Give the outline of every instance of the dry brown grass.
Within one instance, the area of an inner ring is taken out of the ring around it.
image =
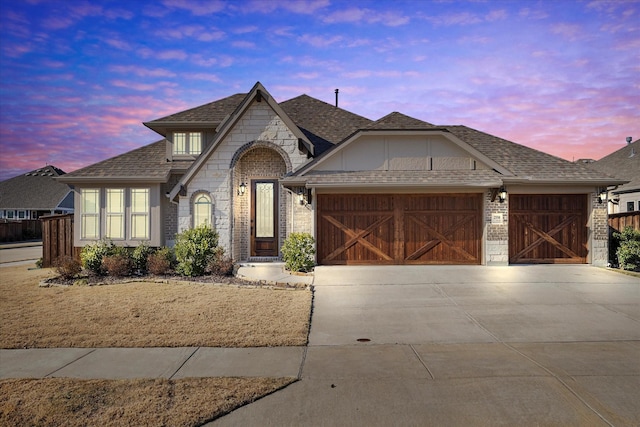
[[[0,348],[95,347],[168,347],[191,346],[230,347],[270,346],[299,346],[307,343],[311,305],[311,292],[307,290],[286,290],[225,286],[197,283],[192,284],[139,282],[98,286],[38,287],[39,280],[55,274],[49,269],[29,270],[24,266],[0,268]]]
[[[0,381],[0,426],[84,426],[88,425],[105,426],[198,426],[221,416],[236,408],[281,388],[295,380],[290,378],[271,379],[267,378],[195,378],[174,380],[158,379],[124,380],[77,380],[65,378],[46,379],[13,379]]]

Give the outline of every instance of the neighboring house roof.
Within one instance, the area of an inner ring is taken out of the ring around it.
[[[0,209],[31,210],[54,210],[60,206],[71,189],[68,185],[58,182],[55,178],[65,174],[65,172],[55,166],[49,165],[42,168],[37,169],[1,182],[0,183]]]
[[[619,193],[640,191],[640,139],[637,140],[627,145],[595,162],[589,164],[589,166],[603,172],[620,179],[629,181],[629,182],[617,188],[613,193]]]

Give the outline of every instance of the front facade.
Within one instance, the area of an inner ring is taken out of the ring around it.
[[[606,195],[609,214],[627,213],[640,211],[640,139],[633,141],[629,136],[627,144],[616,151],[589,165],[597,170],[628,182],[610,189]]]
[[[222,247],[237,261],[262,261],[278,259],[284,239],[292,232],[309,232],[316,238],[318,264],[444,264],[589,263],[605,266],[607,259],[607,209],[597,198],[602,189],[621,183],[605,174],[463,126],[436,126],[395,112],[375,122],[305,95],[278,104],[259,82],[246,94],[239,94],[144,124],[164,137],[160,141],[66,175],[63,180],[75,186],[76,215],[74,237],[77,247],[105,237],[128,247],[144,242],[152,246],[173,245],[176,233],[206,222],[217,229]]]

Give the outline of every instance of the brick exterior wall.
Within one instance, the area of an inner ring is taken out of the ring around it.
[[[279,178],[286,173],[293,171],[309,161],[306,155],[298,150],[298,140],[266,102],[259,103],[254,101],[227,136],[222,140],[187,186],[187,195],[180,197],[178,211],[178,231],[192,227],[192,207],[190,201],[194,192],[205,191],[211,195],[213,204],[213,223],[220,236],[220,245],[238,261],[248,260],[249,248],[250,180],[254,178]],[[280,188],[279,193],[279,239],[281,244],[289,230],[288,226],[291,221],[291,205],[295,200],[286,189]],[[237,196],[237,188],[242,181],[248,184],[247,191],[244,196]],[[299,210],[294,208],[294,216]]]
[[[591,213],[589,222],[590,238],[590,253],[592,265],[602,267],[608,265],[608,251],[609,231],[607,211],[607,203],[598,203],[598,194],[594,193],[591,196]]]
[[[161,208],[162,212],[161,216],[164,222],[163,227],[163,244],[167,246],[173,246],[175,242],[175,236],[178,231],[178,205],[172,202],[166,197],[164,195],[172,190],[178,182],[182,175],[176,174],[172,174],[170,177],[168,182],[161,185]]]
[[[508,194],[506,200],[501,204],[497,197],[492,203],[491,199],[492,195],[490,190],[485,193],[485,207],[484,211],[485,221],[486,243],[485,248],[485,261],[486,265],[507,265],[509,261],[508,248]],[[502,225],[492,224],[492,214],[502,214]]]

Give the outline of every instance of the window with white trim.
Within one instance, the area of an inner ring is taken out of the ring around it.
[[[204,224],[211,225],[211,220],[212,204],[211,199],[208,195],[204,194],[200,194],[195,197],[193,208],[194,227]]]
[[[81,239],[100,239],[100,189],[81,189],[81,205],[82,209],[81,214]]]
[[[202,150],[202,136],[201,132],[173,132],[173,154],[178,155],[199,155]]]
[[[131,239],[138,239],[145,240],[149,239],[149,189],[145,188],[133,188],[131,191]]]
[[[125,194],[124,189],[106,189],[106,228],[105,237],[112,239],[125,239]]]

